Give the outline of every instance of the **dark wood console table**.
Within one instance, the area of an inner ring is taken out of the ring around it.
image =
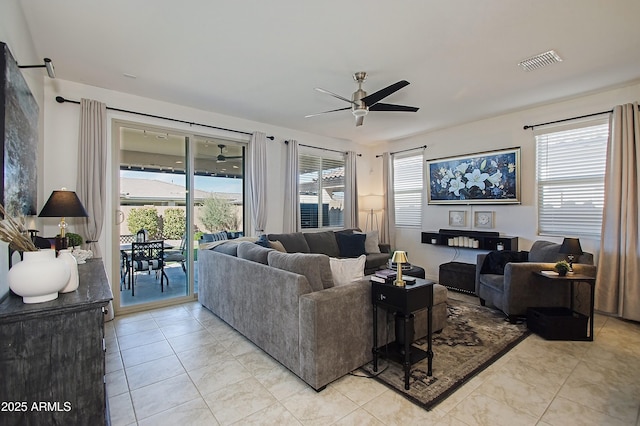
[[[79,286],[76,291],[60,295],[57,299],[48,302],[35,304],[24,304],[21,297],[11,294],[0,304],[0,399],[1,404],[0,423],[18,425],[71,424],[100,425],[109,423],[105,385],[105,362],[104,313],[113,296],[101,260],[95,259],[78,266]]]
[[[372,282],[373,324],[373,371],[377,373],[378,365],[378,355],[386,352],[390,358],[403,364],[405,379],[405,389],[410,389],[409,380],[411,365],[425,358],[429,359],[427,376],[432,376],[432,362],[433,358],[432,343],[432,323],[433,289],[434,282],[416,278],[416,284],[400,287],[384,283]],[[378,306],[397,313],[403,323],[404,335],[401,340],[402,346],[397,343],[399,336],[396,335],[396,341],[378,348],[377,311]],[[412,328],[413,312],[427,308],[428,328],[427,334],[428,348],[426,352],[412,345],[413,335]]]

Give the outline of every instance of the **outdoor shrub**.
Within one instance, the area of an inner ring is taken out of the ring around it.
[[[129,213],[127,220],[127,225],[128,229],[131,234],[136,234],[139,230],[143,229],[147,230],[150,238],[155,238],[158,233],[158,227],[159,219],[157,211],[155,207],[141,207],[137,208],[133,208]]]
[[[186,228],[186,220],[185,211],[180,208],[169,208],[165,210],[163,217],[163,236],[167,239],[177,240],[182,239]]]
[[[214,196],[205,199],[202,207],[200,210],[200,220],[208,232],[216,232],[222,230],[235,230],[238,225],[238,219],[236,215],[236,207],[225,198]]]

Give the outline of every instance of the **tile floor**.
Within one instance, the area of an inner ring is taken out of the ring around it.
[[[112,425],[248,425],[252,424],[283,425],[399,425],[422,424],[447,425],[640,425],[640,325],[602,316],[596,316],[596,342],[551,342],[532,335],[429,412],[414,405],[374,380],[346,375],[318,393],[196,302],[119,317],[106,325],[107,345],[106,371]]]

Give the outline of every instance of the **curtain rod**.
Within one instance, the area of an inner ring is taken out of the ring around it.
[[[599,115],[607,114],[611,114],[613,111],[613,109],[607,111],[603,111],[598,113],[589,114],[575,117],[558,120],[545,123],[536,124],[532,125],[525,125],[522,129],[526,130],[530,128],[532,129],[536,127],[564,122],[583,118],[586,118]],[[638,105],[638,109],[640,110],[640,105]]]
[[[407,149],[393,152],[390,152],[390,155],[411,151],[419,149],[426,149],[427,147],[427,145],[423,145],[418,147],[412,148]],[[382,157],[384,155],[382,154],[378,154],[380,155],[376,155],[376,158]]]
[[[531,125],[526,125],[522,128],[525,130],[547,125],[551,124],[555,124],[579,119],[591,117],[605,114],[609,114],[613,112],[613,110],[607,110],[609,111],[604,111],[596,113],[589,114],[563,119],[542,123]]]
[[[346,154],[348,152],[337,150],[326,148],[318,147],[299,143],[298,145],[304,147],[312,148],[315,149],[329,151],[333,152]],[[283,142],[286,144],[290,143],[289,142],[287,139]],[[360,154],[356,153],[356,154],[358,157],[362,157],[362,154]]]
[[[252,133],[231,129],[220,127],[188,121],[167,117],[144,113],[128,110],[111,107],[107,106],[106,108],[110,110],[127,113],[149,117],[178,122],[191,125],[195,125],[214,129],[227,131],[236,133],[248,135],[252,135]],[[79,104],[81,102],[67,99],[61,96],[58,96],[55,98],[58,103],[70,102],[69,103]],[[267,136],[266,139],[274,140],[274,136]]]

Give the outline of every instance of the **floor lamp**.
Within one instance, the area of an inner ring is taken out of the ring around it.
[[[378,218],[376,212],[383,210],[383,195],[376,195],[372,194],[361,197],[361,206],[365,212],[367,210],[367,215],[364,230],[379,230]]]

